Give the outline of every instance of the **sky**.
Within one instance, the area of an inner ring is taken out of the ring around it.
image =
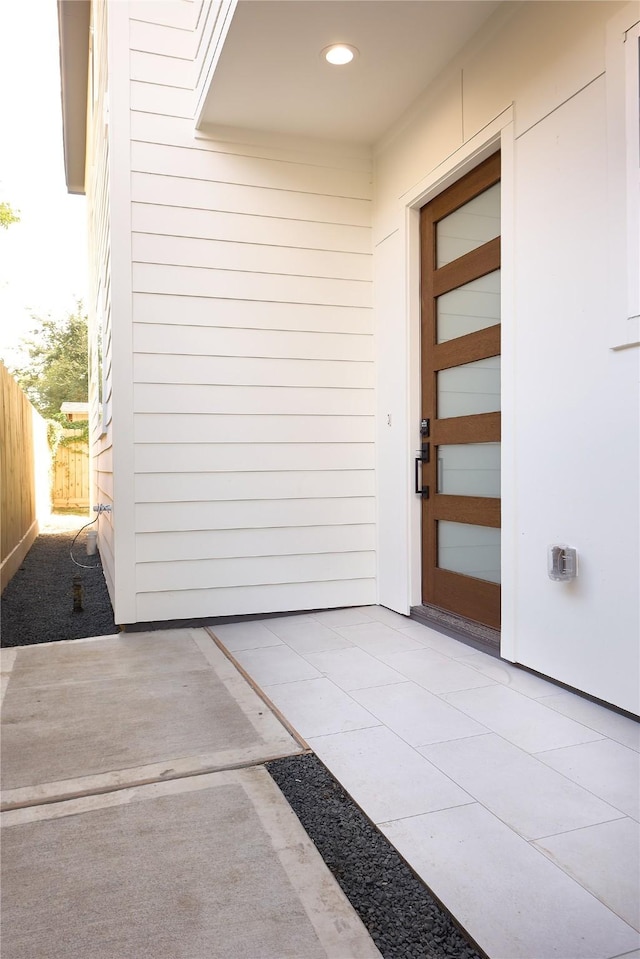
[[[56,0],[21,0],[13,3],[0,3],[0,35],[3,39],[0,60],[0,199],[20,212],[21,222],[0,231],[0,356],[9,368],[19,364],[24,355],[19,351],[19,342],[34,326],[32,315],[62,317],[74,310],[77,298],[86,299],[87,280],[86,229],[86,198],[67,194],[64,172]]]

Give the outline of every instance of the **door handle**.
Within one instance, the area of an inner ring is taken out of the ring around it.
[[[424,444],[420,453],[415,458],[414,467],[415,471],[414,478],[414,487],[415,493],[425,499],[429,499],[429,486],[425,486],[421,485],[421,481],[420,470],[423,463],[429,463],[429,444]]]

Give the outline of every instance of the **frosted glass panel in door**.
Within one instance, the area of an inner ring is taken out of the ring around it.
[[[436,301],[436,317],[437,321],[436,332],[437,344],[496,325],[500,324],[500,270],[496,270],[478,279],[474,280],[438,297]]]
[[[436,225],[436,267],[439,268],[500,235],[500,184],[498,183],[441,220]]]
[[[440,568],[496,583],[500,583],[500,529],[448,521],[438,521],[438,564]]]
[[[481,444],[460,444],[442,445],[437,447],[437,457],[438,474],[437,492],[443,494],[500,498],[500,443],[483,443]]]
[[[437,414],[439,418],[446,418],[500,411],[500,356],[491,357],[443,370],[437,372]]]

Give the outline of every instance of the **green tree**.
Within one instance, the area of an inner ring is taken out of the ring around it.
[[[9,226],[20,221],[19,211],[14,211],[8,203],[0,200],[0,227],[7,230]]]
[[[22,342],[22,347],[29,360],[22,368],[13,370],[13,374],[37,410],[47,419],[60,419],[60,407],[63,402],[86,402],[88,398],[88,351],[87,318],[83,311],[82,303],[78,302],[75,310],[62,319],[32,317],[38,324]]]

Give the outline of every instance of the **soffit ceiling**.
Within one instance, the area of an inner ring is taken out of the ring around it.
[[[500,4],[498,0],[344,0],[239,0],[207,95],[199,126],[222,125],[367,144],[373,144],[442,70]],[[329,66],[319,54],[326,46],[341,42],[356,46],[360,55],[348,66]]]

